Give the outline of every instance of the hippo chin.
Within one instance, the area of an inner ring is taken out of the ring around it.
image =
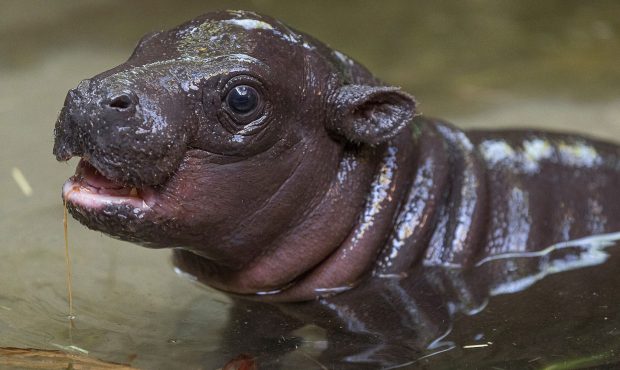
[[[442,121],[416,116],[414,97],[373,77],[363,66],[307,35],[300,33],[269,17],[247,12],[230,11],[206,14],[171,30],[145,35],[127,62],[81,83],[68,94],[55,128],[54,155],[62,161],[81,156],[76,175],[64,184],[63,197],[72,215],[87,227],[152,248],[174,248],[175,264],[209,285],[231,293],[275,301],[301,301],[345,291],[365,279],[407,274],[418,265],[467,267],[483,259],[516,252],[537,251],[566,240],[620,230],[620,146],[571,135],[526,131],[464,131]]]

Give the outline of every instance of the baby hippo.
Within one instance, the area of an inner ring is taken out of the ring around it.
[[[463,131],[444,121],[417,116],[415,99],[397,87],[388,86],[355,61],[312,38],[269,17],[241,11],[208,13],[173,29],[144,36],[127,62],[82,82],[68,94],[55,127],[54,155],[62,162],[76,156],[81,158],[75,175],[63,186],[63,197],[71,214],[89,228],[151,248],[173,248],[176,265],[210,286],[239,296],[277,302],[305,301],[351,289],[364,280],[405,275],[421,266],[465,267],[496,256],[539,251],[557,243],[620,230],[620,146],[578,136],[531,131]]]

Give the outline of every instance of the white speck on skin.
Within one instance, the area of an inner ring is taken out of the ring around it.
[[[527,140],[523,142],[524,153],[522,153],[523,159],[522,159],[525,172],[533,173],[538,171],[540,167],[540,161],[546,159],[550,159],[554,151],[552,145],[547,141],[540,139],[536,139],[532,140]]]
[[[509,144],[502,140],[489,140],[483,142],[480,146],[482,154],[486,161],[493,165],[509,159],[513,158],[516,154],[514,150]]]
[[[353,65],[353,61],[348,57],[344,54],[336,50],[334,50],[333,53],[339,60],[348,65]]]
[[[551,157],[553,153],[553,149],[549,142],[545,140],[539,139],[535,139],[533,140],[528,140],[524,141],[523,146],[527,157],[534,161],[538,161],[543,159],[547,159]]]
[[[571,165],[579,167],[592,167],[601,164],[602,160],[597,151],[591,146],[581,143],[579,143],[572,145],[561,143],[558,147],[559,154],[562,162]]]
[[[305,41],[304,41],[302,45],[305,49],[312,50],[316,49],[315,48],[314,46]]]
[[[258,29],[271,30],[275,29],[270,24],[263,21],[251,19],[231,19],[229,20],[225,20],[224,23],[231,24],[241,27],[247,30],[253,30]]]
[[[538,172],[540,168],[541,161],[546,160],[554,160],[554,155],[559,156],[559,163],[569,166],[590,168],[602,164],[603,161],[596,149],[591,146],[584,143],[568,143],[562,142],[554,144],[544,139],[534,139],[522,141],[523,150],[519,150],[515,149],[506,142],[502,140],[487,140],[480,143],[479,148],[482,155],[487,162],[492,166],[502,163],[518,168],[524,172],[532,174]]]

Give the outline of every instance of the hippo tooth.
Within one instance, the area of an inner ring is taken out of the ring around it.
[[[138,192],[136,187],[132,187],[130,191],[129,195],[133,197],[137,197],[138,196]]]

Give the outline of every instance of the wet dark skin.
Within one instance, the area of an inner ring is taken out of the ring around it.
[[[171,30],[145,35],[127,62],[85,81],[69,92],[55,128],[54,153],[58,160],[82,157],[76,176],[66,184],[63,194],[72,215],[90,228],[152,248],[173,248],[177,264],[207,284],[230,293],[274,301],[302,301],[347,290],[367,278],[398,276],[417,266],[467,266],[487,257],[508,253],[539,250],[562,241],[620,230],[620,202],[615,201],[620,182],[620,147],[578,136],[531,131],[464,131],[442,121],[416,116],[414,97],[373,77],[364,67],[305,34],[293,30],[271,18],[250,13],[232,11],[206,14]]]

